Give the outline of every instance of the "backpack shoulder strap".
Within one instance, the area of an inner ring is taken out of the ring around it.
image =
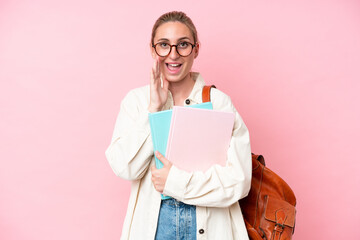
[[[214,85],[207,85],[203,87],[202,94],[202,100],[203,104],[205,102],[210,102],[211,100],[210,96],[211,88],[216,88],[216,86]]]

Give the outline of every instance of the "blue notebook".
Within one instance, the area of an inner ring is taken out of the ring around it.
[[[149,113],[149,118],[151,133],[154,149],[154,154],[156,150],[160,152],[165,157],[167,146],[168,138],[171,122],[172,114],[173,110],[166,110],[154,113]],[[193,105],[189,105],[189,107],[213,110],[212,102],[209,102],[202,103]],[[158,169],[162,168],[163,166],[162,162],[155,156],[155,164]],[[171,197],[166,196],[162,195],[162,199],[170,199]]]

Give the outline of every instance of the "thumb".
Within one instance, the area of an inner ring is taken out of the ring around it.
[[[164,164],[164,166],[169,164],[171,162],[163,156],[159,151],[156,151],[155,154],[158,159]]]

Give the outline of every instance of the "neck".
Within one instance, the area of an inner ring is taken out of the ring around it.
[[[192,73],[189,73],[184,80],[177,82],[173,82],[169,83],[169,89],[173,97],[174,103],[174,105],[178,106],[182,106],[185,100],[190,94],[193,88],[195,81],[192,79],[191,74]]]

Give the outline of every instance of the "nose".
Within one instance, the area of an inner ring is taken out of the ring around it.
[[[172,45],[170,51],[168,58],[169,56],[171,59],[175,59],[180,57],[180,56],[177,52],[176,45]]]

